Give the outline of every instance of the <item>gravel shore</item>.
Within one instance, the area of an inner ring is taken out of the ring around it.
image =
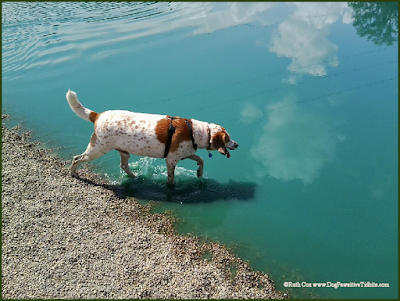
[[[170,217],[164,214],[149,214],[145,206],[140,206],[134,199],[125,197],[122,189],[105,181],[85,167],[80,168],[79,173],[84,180],[72,178],[68,170],[70,163],[50,156],[29,139],[29,134],[20,134],[17,128],[9,129],[2,126],[2,299],[128,299],[237,299],[253,298],[260,299],[283,299],[289,296],[275,290],[273,282],[266,274],[252,271],[245,262],[233,256],[225,247],[215,243],[202,243],[197,238],[175,235]]]

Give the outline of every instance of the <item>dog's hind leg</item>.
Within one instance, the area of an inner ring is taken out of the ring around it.
[[[84,154],[82,154],[73,157],[72,163],[70,167],[70,172],[71,176],[76,177],[78,177],[78,173],[77,175],[76,170],[79,164],[85,162],[84,158],[83,160]]]
[[[77,177],[79,177],[76,171],[77,168],[79,164],[90,161],[97,158],[101,156],[101,155],[94,157],[93,158],[89,152],[89,155],[87,149],[83,154],[79,155],[73,157],[72,163],[70,168],[70,172],[71,176],[79,178]]]
[[[128,164],[128,160],[130,156],[131,155],[127,152],[118,150],[120,154],[121,160],[120,166],[129,176],[134,177],[135,177],[135,175],[129,168]]]
[[[194,154],[186,158],[196,161],[199,166],[199,167],[197,171],[197,177],[201,178],[203,174],[203,170],[204,162],[202,158]]]
[[[89,143],[85,152],[80,155],[75,156],[72,161],[71,167],[70,168],[70,172],[71,176],[78,177],[76,170],[79,164],[93,160],[105,154],[110,151],[110,149],[106,149],[102,144],[96,143],[97,138],[95,133],[93,133],[91,137],[90,143]]]

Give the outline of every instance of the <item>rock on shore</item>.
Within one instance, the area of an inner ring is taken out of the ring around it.
[[[37,144],[30,142],[28,134],[20,134],[17,129],[8,129],[2,126],[2,299],[92,299],[96,298],[109,299],[141,298],[150,299],[199,299],[212,298],[216,299],[249,298],[265,299],[269,298],[280,299],[288,297],[275,289],[273,282],[265,274],[252,271],[246,263],[230,254],[224,246],[212,243],[201,243],[197,238],[174,235],[171,221],[165,214],[150,215],[134,199],[126,198],[118,187],[104,181],[85,167],[80,169],[80,174],[86,181],[73,178],[68,174],[69,163],[49,156],[45,150],[37,148]]]

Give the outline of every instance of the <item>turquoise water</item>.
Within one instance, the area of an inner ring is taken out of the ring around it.
[[[123,184],[127,195],[144,200],[155,200],[158,211],[173,210],[179,218],[178,231],[218,240],[228,245],[242,258],[249,261],[252,267],[269,273],[280,290],[285,290],[285,282],[300,283],[387,283],[390,287],[372,288],[291,288],[290,293],[295,297],[308,297],[315,294],[325,298],[398,298],[398,52],[397,25],[398,8],[385,4],[305,3],[141,3],[105,2],[6,3],[2,2],[2,112],[11,114],[10,125],[23,122],[23,126],[33,130],[35,137],[45,142],[43,147],[59,147],[58,154],[67,159],[84,151],[92,132],[92,125],[76,116],[70,109],[64,96],[68,89],[76,91],[81,102],[87,107],[99,112],[110,109],[127,109],[133,111],[174,115],[217,123],[225,127],[239,146],[228,159],[216,153],[210,159],[205,149],[196,152],[206,160],[203,180],[196,179],[196,162],[181,161],[177,170],[175,190],[168,189],[165,162],[160,159],[131,157],[130,166],[139,176],[132,181],[119,168],[119,153],[112,152],[93,162],[97,169],[112,181]],[[371,21],[369,11],[375,12]]]

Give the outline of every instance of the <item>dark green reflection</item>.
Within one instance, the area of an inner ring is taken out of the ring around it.
[[[391,46],[398,38],[398,2],[349,2],[348,5],[353,9],[352,16],[354,19],[353,25],[356,29],[359,36],[365,37],[377,45],[381,45],[385,44]]]

